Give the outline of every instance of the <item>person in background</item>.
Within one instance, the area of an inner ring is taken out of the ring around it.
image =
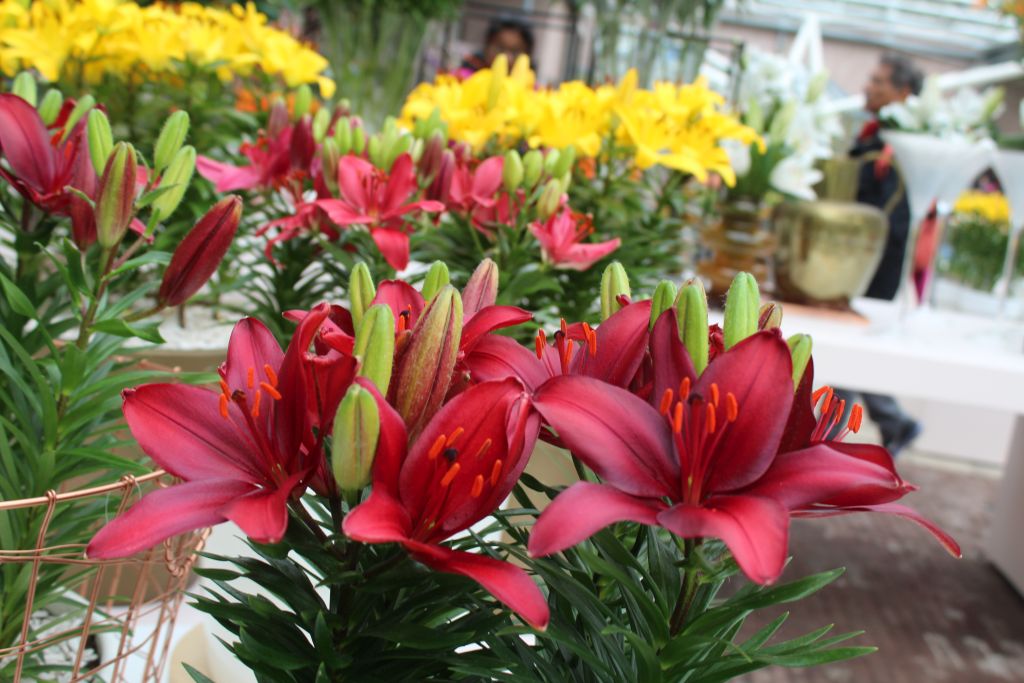
[[[860,166],[857,201],[885,209],[896,193],[901,191],[899,178],[891,164],[891,153],[880,138],[879,111],[888,104],[904,100],[912,94],[920,93],[924,75],[908,58],[894,54],[884,54],[873,70],[864,89],[865,107],[872,117],[859,134],[850,152],[851,157],[878,156]],[[894,299],[900,285],[910,229],[910,211],[905,192],[889,213],[889,230],[881,261],[866,292],[867,297],[888,300]],[[879,428],[883,444],[894,456],[914,441],[921,432],[921,424],[903,411],[894,397],[884,395],[864,393],[860,395],[870,418]],[[847,405],[852,407],[852,392],[840,392],[846,394]]]
[[[492,21],[488,27],[482,52],[473,54],[466,57],[458,71],[459,75],[468,75],[478,70],[489,67],[500,53],[505,55],[511,66],[519,56],[524,55],[531,58],[534,45],[533,33],[526,24],[513,19],[499,18]]]

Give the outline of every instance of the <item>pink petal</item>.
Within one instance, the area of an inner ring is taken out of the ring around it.
[[[398,215],[399,209],[416,190],[417,186],[413,160],[408,153],[403,153],[396,158],[388,174],[387,184],[383,189],[383,196],[378,196],[381,215],[386,216]]]
[[[274,336],[264,324],[254,318],[244,318],[235,325],[230,336],[226,361],[224,367],[224,378],[231,390],[252,390],[248,385],[250,368],[252,369],[254,385],[268,380],[264,366],[268,364],[275,374],[280,370],[284,354]]]
[[[411,329],[416,324],[425,305],[423,297],[418,291],[404,281],[398,280],[385,280],[380,283],[371,305],[385,304],[390,307],[397,323],[398,319],[402,312],[408,311],[407,329]]]
[[[339,193],[342,199],[356,212],[364,213],[371,203],[366,193],[366,183],[377,171],[371,163],[360,157],[350,154],[340,158],[338,165],[338,177]]]
[[[696,373],[688,353],[679,335],[676,313],[674,309],[669,309],[659,317],[651,333],[650,349],[654,376],[654,388],[650,398],[652,405],[658,406],[667,390],[671,390],[676,398],[683,378],[688,378],[693,386],[697,381]]]
[[[205,156],[199,155],[196,162],[196,168],[202,177],[214,183],[215,190],[220,193],[243,189],[252,189],[258,187],[261,182],[261,172],[260,168],[253,166],[240,167],[216,161]]]
[[[346,226],[354,224],[369,224],[374,222],[374,218],[364,213],[365,209],[349,203],[345,200],[333,199],[319,199],[311,203],[322,209],[331,221],[340,226]]]
[[[448,548],[417,543],[406,543],[415,559],[438,571],[463,575],[477,582],[497,599],[515,612],[528,624],[538,630],[546,629],[550,615],[546,599],[538,587],[523,569],[506,562],[482,555],[452,550]]]
[[[56,189],[52,187],[57,173],[56,152],[51,145],[46,129],[35,108],[18,96],[9,94],[0,94],[0,145],[14,175],[22,180],[38,192],[43,193]]]
[[[397,271],[402,271],[408,266],[409,256],[409,235],[399,230],[380,228],[371,228],[371,235],[386,262]]]
[[[188,482],[150,492],[128,510],[107,524],[93,537],[86,550],[88,558],[105,559],[126,557],[154,546],[176,535],[226,521],[222,507],[237,497],[252,491],[253,487],[243,482],[228,480],[208,480],[195,482]]]
[[[460,350],[464,353],[469,352],[483,336],[498,329],[519,325],[532,319],[532,314],[520,308],[512,306],[489,306],[480,310],[464,325],[460,342]]]
[[[484,260],[477,266],[463,290],[462,295],[464,310],[464,319],[468,320],[479,311],[488,306],[493,306],[496,302],[499,276],[496,263],[489,258]]]
[[[354,540],[365,543],[403,542],[409,539],[411,531],[411,524],[408,513],[400,503],[386,493],[379,491],[375,487],[370,496],[363,502],[350,511],[343,521],[342,529],[346,536]]]
[[[721,539],[728,547],[742,570],[752,581],[761,584],[773,583],[782,572],[787,552],[789,515],[782,506],[771,500],[749,496],[722,496],[707,500],[701,506],[680,504],[658,514],[658,522],[665,528],[683,538],[713,537]]]
[[[278,543],[286,531],[288,520],[287,503],[292,492],[298,484],[304,473],[297,473],[290,477],[277,488],[269,489],[261,489],[235,499],[226,505],[223,510],[224,516],[236,523],[247,536],[258,543]]]
[[[621,241],[618,237],[608,241],[597,243],[583,243],[573,244],[561,252],[559,256],[553,259],[555,264],[568,269],[581,271],[589,269],[596,262],[615,251],[620,246]]]
[[[534,400],[538,411],[557,434],[562,443],[609,484],[626,493],[641,497],[656,498],[675,495],[674,487],[679,478],[679,468],[667,421],[652,407],[626,390],[589,377],[561,376],[549,380],[536,392]]]
[[[660,499],[638,498],[624,493],[611,486],[585,482],[579,482],[572,485],[554,498],[535,523],[529,538],[529,551],[532,557],[541,557],[556,553],[581,542],[608,525],[618,522],[629,521],[656,526],[659,513],[668,507]]]
[[[258,453],[251,449],[235,424],[244,424],[245,419],[236,403],[229,404],[229,418],[225,419],[220,412],[220,394],[195,386],[176,384],[149,384],[124,392],[123,411],[130,430],[144,452],[162,468],[174,475],[187,480],[212,479],[230,479],[253,485],[264,480],[264,466]]]
[[[493,196],[498,190],[502,183],[503,167],[504,158],[500,156],[494,156],[483,161],[476,169],[473,176],[472,195],[477,204],[484,206],[491,206],[494,202]]]
[[[900,504],[886,503],[886,504],[844,507],[840,509],[820,508],[795,512],[793,517],[820,517],[840,515],[856,512],[873,512],[896,515],[909,519],[923,527],[933,535],[951,555],[957,558],[962,558],[962,552],[958,543],[947,533],[930,520],[911,508]]]

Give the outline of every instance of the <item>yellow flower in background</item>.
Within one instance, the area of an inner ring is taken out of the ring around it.
[[[996,192],[989,193],[977,191],[966,191],[959,196],[954,205],[954,212],[961,215],[970,214],[984,219],[995,224],[1000,224],[1001,229],[1005,230],[1009,224],[1010,214],[1010,209],[1007,199],[1003,194]]]
[[[763,143],[757,133],[723,110],[723,97],[708,88],[704,80],[683,86],[657,82],[652,89],[639,88],[636,72],[632,70],[616,85],[603,85],[593,88],[580,81],[566,82],[554,89],[537,89],[527,63],[522,57],[509,74],[506,63],[499,58],[492,69],[482,69],[463,81],[451,75],[439,75],[434,82],[419,84],[409,96],[402,110],[402,122],[410,128],[417,120],[429,118],[436,110],[448,127],[449,136],[480,151],[491,142],[506,148],[525,143],[532,147],[564,148],[572,145],[581,158],[598,158],[606,141],[615,140],[617,152],[621,147],[631,154],[636,167],[644,169],[659,165],[687,173],[702,181],[715,172],[731,185],[736,181],[727,154],[719,142],[730,137],[746,144]]]
[[[286,33],[268,25],[267,17],[252,4],[231,6],[229,10],[207,7],[195,2],[143,7],[125,0],[0,0],[0,70],[9,75],[26,68],[35,68],[45,80],[80,79],[91,84],[111,75],[126,79],[174,77],[180,74],[182,62],[213,69],[225,81],[259,70],[271,77],[281,78],[290,88],[305,83],[318,84],[323,97],[332,97],[336,84],[323,74],[328,62],[321,55]]]

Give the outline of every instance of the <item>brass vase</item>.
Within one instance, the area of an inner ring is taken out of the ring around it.
[[[734,277],[741,272],[751,273],[762,287],[768,283],[770,259],[775,246],[775,239],[770,229],[770,213],[763,204],[750,201],[733,201],[722,206],[719,222],[703,231],[700,241],[710,255],[697,263],[697,271],[709,285],[709,293],[718,295],[726,293]]]
[[[800,303],[848,309],[850,300],[862,295],[868,287],[882,257],[888,230],[888,221],[884,211],[869,205],[844,201],[820,200],[812,202],[786,202],[776,207],[773,218],[774,232],[778,243],[774,258],[776,290],[781,299]]]

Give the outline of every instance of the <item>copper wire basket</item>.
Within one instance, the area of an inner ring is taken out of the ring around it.
[[[144,553],[128,558],[113,560],[93,560],[85,557],[85,544],[46,546],[54,515],[61,506],[101,501],[114,516],[148,490],[169,485],[174,479],[161,470],[140,477],[128,476],[108,485],[60,493],[49,491],[45,497],[0,502],[0,512],[37,508],[42,509],[42,520],[33,549],[0,550],[0,564],[18,563],[31,565],[20,635],[14,646],[0,648],[0,672],[14,664],[14,683],[20,682],[31,664],[40,662],[57,647],[66,658],[58,672],[43,679],[71,683],[82,681],[102,681],[134,683],[159,682],[167,660],[174,624],[195,559],[210,530],[206,529],[176,537]],[[40,572],[46,564],[65,565],[67,580],[59,583],[71,606],[69,615],[50,615],[51,628],[40,625],[48,616],[39,614],[34,606]]]

